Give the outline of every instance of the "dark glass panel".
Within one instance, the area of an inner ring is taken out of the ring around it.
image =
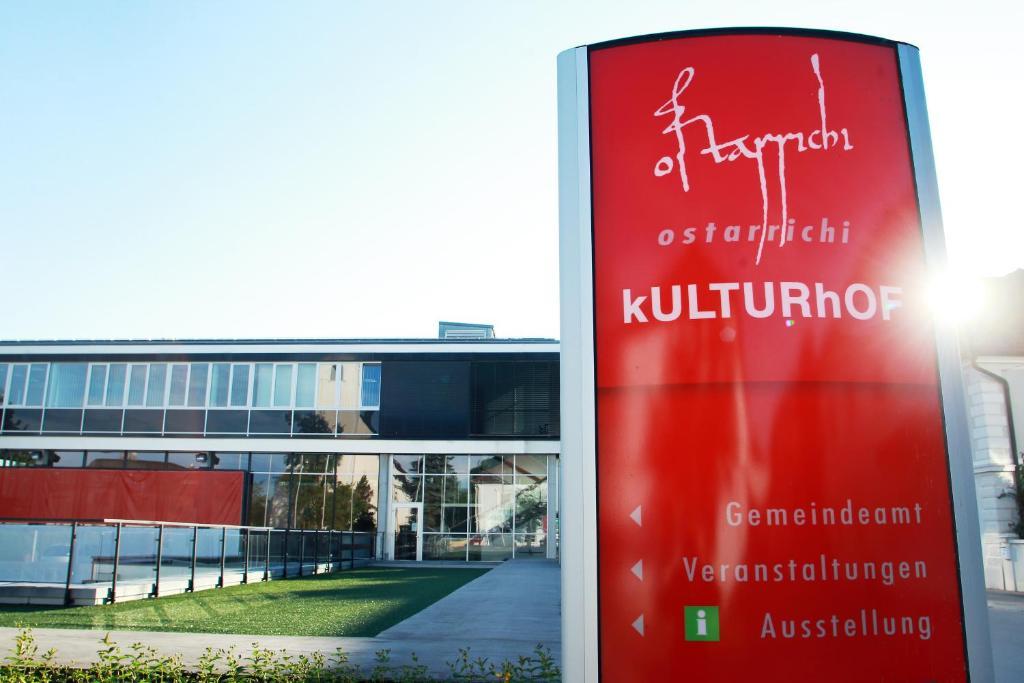
[[[511,534],[484,534],[470,537],[468,557],[470,561],[498,561],[511,558],[512,554],[513,543]]]
[[[41,451],[17,450],[5,450],[0,452],[0,467],[23,467],[32,465],[34,459],[38,459],[41,454]]]
[[[546,535],[541,529],[536,532],[527,534],[515,534],[515,554],[517,559],[544,559],[546,550]]]
[[[248,411],[244,410],[208,410],[206,417],[206,432],[209,434],[225,433],[230,434],[243,434],[247,431],[248,417]]]
[[[54,451],[51,460],[53,467],[76,468],[82,468],[84,460],[84,451]]]
[[[444,474],[446,467],[446,456],[438,454],[429,454],[425,456],[425,472],[429,474]]]
[[[333,411],[298,410],[294,412],[294,433],[311,435],[318,434],[333,436],[337,420],[337,413]]]
[[[470,456],[470,472],[473,474],[493,474],[498,475],[503,473],[503,460],[501,456],[493,455],[485,456]]]
[[[292,412],[288,410],[252,410],[250,413],[250,421],[249,432],[252,434],[291,434],[291,422]]]
[[[166,454],[163,452],[147,452],[127,451],[125,459],[125,468],[130,469],[161,470],[168,469],[166,462]]]
[[[443,508],[442,531],[444,532],[467,533],[468,512],[466,506],[446,506]]]
[[[376,520],[377,500],[378,496],[376,475],[371,477],[364,474],[358,477],[354,486],[352,508],[352,527],[353,531],[372,532],[376,531],[377,524]]]
[[[307,474],[334,474],[335,459],[333,454],[313,453],[307,453],[301,455],[299,460],[295,461],[295,469]]]
[[[441,510],[444,498],[444,481],[446,477],[442,476],[426,476],[424,487],[424,531],[441,531]]]
[[[252,453],[251,458],[251,471],[256,472],[285,472],[290,462],[284,453]]]
[[[423,488],[422,476],[416,475],[397,474],[393,476],[393,487],[392,494],[394,502],[422,502]]]
[[[165,424],[165,432],[182,434],[186,433],[191,434],[202,434],[204,430],[205,416],[206,410],[188,410],[176,409],[166,411]]]
[[[378,411],[359,411],[343,410],[338,412],[338,433],[346,435],[376,435],[379,431],[379,415]]]
[[[395,455],[393,458],[393,465],[396,473],[413,474],[421,474],[423,471],[423,465],[424,457],[419,455]]]
[[[530,482],[525,485],[516,485],[515,490],[515,533],[535,533],[544,528],[548,505],[547,500],[547,480],[533,481],[526,477],[517,477],[517,482]]]
[[[108,432],[117,434],[121,432],[121,421],[124,416],[124,411],[114,409],[94,408],[90,408],[85,410],[85,418],[82,422],[82,431],[87,432]],[[158,411],[161,424],[164,420],[164,415],[163,411]],[[157,431],[160,431],[159,426]]]
[[[249,501],[249,505],[248,524],[254,526],[266,526],[266,514],[269,500],[268,487],[269,480],[271,475],[267,474],[253,474],[251,478]]]
[[[53,458],[54,452],[47,450],[32,450],[30,451],[22,451],[23,457],[23,464],[33,467],[53,467]]]
[[[390,361],[381,365],[381,385],[389,389],[381,395],[380,410],[382,422],[377,426],[373,424],[377,417],[366,415],[365,420],[371,431],[390,438],[464,438],[470,433],[470,363],[463,361]]]
[[[294,514],[293,528],[308,529],[317,529],[326,528],[326,524],[329,520],[328,514],[330,510],[329,504],[333,497],[333,478],[324,476],[308,474],[296,475],[297,483],[294,492],[293,508]]]
[[[534,361],[524,362],[489,361],[472,363],[472,432],[481,435],[523,435],[556,437],[559,432],[559,371],[557,361]]]
[[[335,487],[331,529],[347,531],[351,530],[353,515],[353,494],[355,486],[355,482],[351,476],[337,477]]]
[[[164,411],[153,409],[130,409],[125,411],[124,418],[124,431],[127,433],[161,433],[163,429]],[[87,425],[89,420],[89,413],[98,411],[87,411],[86,419]]]
[[[287,528],[290,522],[291,500],[291,490],[293,486],[293,479],[297,478],[292,475],[284,474],[269,475],[268,482],[267,521],[265,525],[278,528]]]
[[[358,433],[363,433],[375,435],[379,434],[380,426],[380,415],[379,411],[362,411],[360,414],[360,420]]]
[[[124,466],[124,451],[87,451],[85,459],[85,467],[89,468],[122,469]]]
[[[469,477],[466,475],[456,475],[444,477],[445,495],[445,502],[451,504],[467,504],[469,501]]]
[[[468,539],[466,535],[452,535],[429,533],[423,535],[423,560],[448,560],[465,561],[466,557]]]
[[[430,456],[426,456],[426,462],[427,474],[466,474],[469,470],[469,456],[449,456],[434,455]]]
[[[248,470],[249,458],[249,453],[222,452],[218,452],[213,455],[213,468],[221,470]]]
[[[182,469],[195,470],[210,469],[211,455],[207,452],[168,452],[168,463],[169,469]]]
[[[80,433],[82,422],[82,409],[62,409],[52,408],[46,410],[43,423],[43,432],[51,432]]]
[[[36,432],[40,431],[42,416],[42,409],[20,408],[12,408],[8,407],[4,414],[3,431],[8,432]]]
[[[515,468],[516,474],[529,474],[547,476],[547,455],[521,455],[516,455]]]

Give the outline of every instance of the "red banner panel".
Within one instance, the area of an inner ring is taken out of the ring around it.
[[[245,474],[241,472],[134,471],[33,468],[2,468],[0,472],[0,517],[24,519],[117,519],[189,523],[237,525],[241,523]]]
[[[614,681],[953,681],[967,678],[959,583],[933,328],[924,305],[925,268],[920,221],[895,45],[809,36],[739,34],[668,39],[593,48],[589,60],[596,368],[600,663],[603,680]]]

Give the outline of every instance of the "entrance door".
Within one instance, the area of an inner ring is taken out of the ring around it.
[[[395,503],[392,512],[392,559],[397,560],[414,560],[418,561],[422,559],[422,538],[421,533],[422,511],[422,503]]]

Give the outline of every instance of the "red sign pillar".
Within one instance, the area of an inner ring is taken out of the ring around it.
[[[695,680],[861,681],[985,679],[990,668],[977,528],[954,341],[936,329],[925,305],[929,271],[941,256],[941,235],[916,48],[880,39],[809,31],[741,30],[669,35],[578,48],[560,56],[560,156],[563,317],[563,649],[569,678],[650,681],[673,675]]]

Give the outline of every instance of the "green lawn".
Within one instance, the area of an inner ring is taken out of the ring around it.
[[[195,593],[92,607],[57,608],[51,607],[0,605],[0,626],[16,626],[110,630],[134,630],[306,636],[372,636],[418,612],[459,587],[485,573],[485,569],[423,569],[381,568],[352,570],[331,574],[208,590]]]

